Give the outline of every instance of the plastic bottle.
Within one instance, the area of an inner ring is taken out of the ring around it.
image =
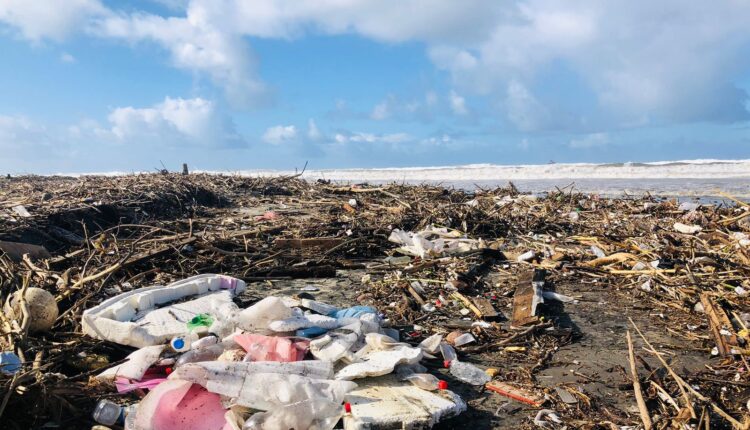
[[[123,407],[115,403],[108,400],[100,400],[96,406],[92,415],[94,420],[99,423],[105,425],[110,426],[122,421],[124,417],[123,414]]]
[[[189,363],[208,361],[214,361],[223,353],[226,348],[226,345],[222,343],[211,345],[201,348],[192,349],[182,354],[176,362],[176,366],[180,366]]]
[[[136,416],[138,405],[134,404],[124,408],[123,413],[124,417],[124,430],[136,430]]]
[[[457,360],[457,355],[455,351],[451,346],[444,342],[440,343],[440,351],[443,357],[445,367],[449,367],[452,362]]]
[[[438,378],[431,374],[425,373],[416,373],[403,378],[403,379],[408,381],[420,388],[426,390],[430,391],[434,391],[438,389],[439,382]]]
[[[491,381],[490,376],[480,369],[472,364],[461,362],[455,360],[451,363],[450,370],[451,374],[458,379],[469,384],[477,386],[483,385]]]

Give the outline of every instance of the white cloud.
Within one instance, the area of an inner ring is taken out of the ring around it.
[[[268,90],[258,76],[256,62],[245,37],[294,38],[307,34],[355,34],[383,42],[422,42],[435,65],[451,74],[455,88],[463,94],[476,93],[495,98],[507,97],[509,89],[524,88],[521,99],[547,105],[534,79],[554,65],[562,65],[595,97],[595,102],[620,124],[631,124],[637,121],[733,121],[747,118],[747,94],[731,85],[743,73],[742,53],[750,43],[750,9],[744,1],[687,2],[675,0],[609,3],[592,0],[561,2],[550,0],[517,0],[509,3],[492,0],[443,1],[433,0],[304,0],[290,1],[268,0],[191,0],[182,15],[166,18],[141,12],[128,14],[105,9],[98,0],[0,0],[0,20],[18,29],[23,37],[36,41],[46,38],[59,40],[75,28],[82,28],[94,35],[134,42],[153,41],[168,51],[175,67],[208,76],[237,107],[262,102]],[[513,108],[506,111],[511,121],[531,130],[530,112]],[[379,105],[371,114],[377,120],[397,113]],[[576,102],[563,99],[556,110],[575,111]]]
[[[604,146],[610,143],[610,139],[608,133],[595,133],[589,134],[578,139],[574,139],[570,141],[569,145],[571,148],[582,149],[592,148],[597,147]]]
[[[11,157],[14,153],[27,152],[33,153],[39,151],[43,148],[54,146],[56,143],[51,134],[45,126],[38,124],[26,117],[22,116],[12,116],[0,115],[0,147],[6,155],[10,153]],[[42,150],[40,155],[45,154]]]
[[[187,99],[166,97],[163,102],[147,108],[119,107],[113,110],[108,116],[108,120],[111,125],[110,132],[118,139],[122,141],[130,141],[142,138],[152,138],[155,143],[162,142],[181,145],[228,146],[236,146],[244,143],[236,132],[230,120],[219,112],[213,102],[201,98]]]
[[[75,63],[76,61],[75,57],[72,55],[66,52],[63,52],[60,56],[60,61],[62,61],[64,63]]]
[[[308,123],[308,127],[307,136],[309,140],[314,141],[318,141],[323,140],[324,136],[318,128],[314,120],[309,118]]]
[[[39,43],[42,39],[51,39],[60,41],[86,23],[93,17],[102,15],[107,13],[107,9],[97,0],[0,0],[0,21],[18,29],[23,38]]]
[[[468,110],[465,102],[465,98],[459,95],[459,94],[452,90],[449,95],[450,105],[451,109],[455,115],[468,115]]]
[[[513,80],[508,85],[506,95],[506,108],[508,119],[521,130],[529,131],[540,128],[544,122],[546,114],[544,106],[532,95],[524,85],[517,81]]]
[[[278,145],[287,142],[295,140],[297,136],[297,130],[294,125],[282,126],[284,125],[279,125],[268,128],[262,137],[262,140],[267,143],[274,145]]]
[[[390,115],[389,102],[386,100],[376,105],[373,109],[372,113],[370,114],[370,118],[374,120],[382,120],[387,119]]]
[[[335,135],[334,140],[338,143],[347,143],[351,142],[356,143],[378,143],[399,144],[411,141],[413,139],[408,133],[400,133],[380,134],[360,132],[354,132],[350,133],[339,133]]]

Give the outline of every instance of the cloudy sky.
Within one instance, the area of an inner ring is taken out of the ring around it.
[[[143,0],[124,2],[97,0],[0,0],[0,172],[31,173],[151,170],[165,165],[176,170],[183,161],[198,169],[300,168],[307,160],[314,168],[448,165],[474,163],[616,162],[703,158],[750,159],[750,0],[685,1],[407,0]]]

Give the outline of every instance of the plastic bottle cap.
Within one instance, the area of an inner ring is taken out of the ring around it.
[[[165,373],[166,375],[170,375],[173,371],[173,368],[171,367],[166,367],[165,369]]]
[[[351,405],[349,402],[345,402],[344,404],[344,408],[346,413],[351,413],[352,410]]]
[[[447,390],[448,388],[448,384],[447,382],[443,380],[439,380],[438,383],[438,389],[443,390]]]
[[[446,360],[443,362],[443,366],[446,368],[450,368],[451,366],[451,360]]]
[[[184,339],[180,338],[177,338],[172,341],[172,345],[174,349],[179,350],[183,349],[185,345],[185,343]]]

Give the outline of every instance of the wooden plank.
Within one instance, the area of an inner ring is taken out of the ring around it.
[[[714,303],[709,293],[702,293],[700,297],[703,306],[707,316],[711,332],[717,345],[720,355],[725,356],[731,355],[731,347],[739,344],[738,340],[731,322],[722,307]]]
[[[493,319],[498,317],[499,315],[492,304],[488,299],[481,297],[475,297],[470,299],[475,306],[481,313],[481,317],[485,319]]]
[[[279,238],[274,240],[273,247],[277,249],[282,248],[289,248],[300,249],[313,248],[330,249],[341,244],[344,240],[342,238],[330,237],[324,237],[322,238],[313,238],[291,239],[287,239]]]
[[[543,282],[545,271],[536,269],[538,270],[528,271],[521,275],[515,291],[513,303],[513,312],[511,320],[511,327],[521,327],[537,323],[539,319],[535,314],[536,301],[538,285]],[[537,287],[533,286],[536,282]]]

